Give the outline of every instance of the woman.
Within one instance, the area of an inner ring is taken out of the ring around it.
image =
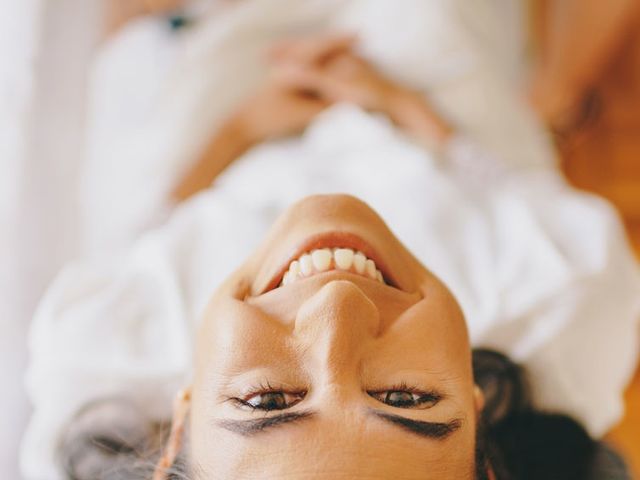
[[[173,430],[153,478],[235,479],[244,478],[470,478],[479,479],[512,478],[628,478],[621,463],[591,440],[579,425],[566,417],[540,414],[531,409],[522,373],[504,357],[485,351],[475,353],[473,366],[467,328],[460,308],[448,289],[401,244],[375,212],[353,196],[311,196],[291,207],[279,220],[259,248],[212,296],[197,335],[192,385],[177,398]],[[69,478],[150,478],[158,452],[148,450],[157,434],[152,423],[144,425],[144,409],[116,401],[91,405],[76,420],[61,446]],[[118,414],[101,424],[115,404]],[[91,423],[90,433],[77,425]]]
[[[535,405],[571,412],[598,435],[617,414],[615,403],[636,343],[629,334],[636,322],[635,271],[615,218],[603,204],[568,190],[551,171],[513,169],[485,155],[462,155],[470,150],[417,94],[386,79],[350,51],[351,42],[345,38],[286,44],[274,52],[276,78],[221,129],[208,151],[175,191],[178,198],[186,198],[209,183],[250,146],[276,136],[295,133],[313,119],[303,138],[324,156],[321,168],[304,165],[306,177],[296,175],[306,160],[291,143],[254,148],[204,192],[181,207],[165,230],[148,235],[125,260],[73,267],[60,277],[43,302],[31,340],[35,356],[29,384],[37,406],[29,447],[56,464],[63,458],[72,478],[91,478],[104,469],[104,451],[123,453],[107,460],[124,469],[153,433],[136,411],[119,409],[103,430],[97,422],[115,403],[92,403],[100,399],[124,395],[144,404],[150,419],[161,420],[166,414],[166,394],[193,373],[189,444],[181,447],[191,472],[204,478],[304,475],[388,478],[487,478],[521,474],[527,460],[526,452],[544,451],[540,445],[508,454],[506,449],[527,440],[577,445],[577,452],[559,450],[576,470],[560,478],[584,478],[587,465],[575,459],[590,459],[595,447],[580,427],[559,417],[535,417],[516,368],[500,357],[478,356],[475,382],[485,389],[484,395],[474,386],[466,328],[460,311],[449,292],[404,249],[369,208],[350,197],[312,197],[290,209],[255,256],[220,288],[201,324],[195,365],[189,366],[191,330],[212,287],[241,251],[250,249],[281,202],[308,188],[298,180],[314,176],[314,190],[356,190],[371,198],[453,290],[465,311],[474,343],[500,348],[525,361],[533,372]],[[364,109],[380,111],[420,140],[440,144],[451,162],[440,168],[387,123],[342,105],[317,114],[335,101],[351,101]],[[546,470],[524,469],[536,478],[551,478],[564,463],[556,462]],[[578,242],[573,227],[589,225],[590,241]],[[608,337],[594,342],[611,312],[620,320],[608,325]],[[252,175],[262,175],[261,189],[242,188]],[[256,421],[252,410],[286,410],[293,415],[264,414]],[[63,438],[63,457],[50,449]],[[262,370],[236,380],[236,375],[260,366]],[[548,434],[545,425],[558,426],[564,433]],[[179,428],[185,409],[179,408],[176,422]],[[76,415],[65,435],[61,426]],[[345,127],[350,144],[336,132]],[[490,173],[480,180],[469,172]],[[171,447],[164,463],[171,464]]]

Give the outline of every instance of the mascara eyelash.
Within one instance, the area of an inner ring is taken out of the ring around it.
[[[442,396],[434,390],[426,390],[414,385],[410,385],[403,381],[381,389],[369,390],[370,393],[381,393],[387,391],[401,391],[416,394],[423,396],[428,396],[434,399],[440,400]]]
[[[238,405],[248,406],[245,399],[253,396],[257,394],[265,393],[269,391],[273,391],[273,388],[267,379],[266,381],[261,381],[257,385],[249,387],[247,391],[242,393],[242,396],[226,396],[223,401],[226,402],[230,402],[234,403]]]
[[[225,401],[229,401],[241,407],[253,410],[263,410],[250,404],[249,404],[247,400],[256,395],[263,395],[269,393],[277,393],[281,392],[291,394],[301,394],[301,392],[289,392],[284,385],[275,387],[267,380],[262,380],[259,384],[250,387],[247,391],[242,394],[242,397],[227,397]]]
[[[418,409],[423,408],[429,408],[437,404],[442,398],[441,394],[433,390],[429,390],[425,391],[424,389],[414,386],[408,385],[405,381],[382,389],[366,391],[373,398],[386,404],[386,399],[382,400],[377,396],[389,392],[406,392],[414,395],[418,395],[418,398],[414,400],[415,403],[413,407],[405,407],[408,408],[414,408]],[[430,403],[429,407],[423,406]]]

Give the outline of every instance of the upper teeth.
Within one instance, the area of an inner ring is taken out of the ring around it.
[[[333,270],[339,270],[348,271],[385,283],[381,272],[377,269],[374,261],[368,258],[360,251],[354,252],[354,250],[347,248],[324,248],[305,253],[295,260],[291,262],[287,271],[284,275],[282,281],[282,285],[286,285],[295,281],[301,278],[308,277],[317,273]]]

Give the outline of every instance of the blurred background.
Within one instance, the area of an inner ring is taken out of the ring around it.
[[[120,110],[94,94],[98,90],[108,97],[110,81],[125,90],[147,84],[152,91],[155,78],[165,75],[176,49],[171,39],[212,9],[232,8],[243,0],[215,0],[194,2],[139,0],[1,0],[0,19],[0,266],[0,370],[2,381],[0,445],[0,471],[4,479],[20,478],[17,469],[19,441],[30,411],[21,381],[27,358],[26,343],[28,326],[40,297],[60,266],[82,253],[84,240],[80,231],[82,212],[78,193],[88,144],[96,141],[88,113],[98,103],[116,119]],[[510,67],[507,76],[551,132],[566,178],[575,186],[604,196],[619,209],[636,252],[640,255],[640,1],[631,0],[484,0],[495,17],[495,38],[504,40],[494,52]],[[640,370],[626,394],[627,415],[606,437],[621,450],[640,479]],[[138,76],[136,62],[123,61],[116,77],[100,76],[101,67],[115,46],[136,35],[128,28],[139,22],[162,25],[136,44],[162,46],[151,57],[141,50],[147,78]]]

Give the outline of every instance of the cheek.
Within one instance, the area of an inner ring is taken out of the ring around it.
[[[471,352],[466,324],[463,315],[453,300],[446,293],[430,295],[403,313],[379,341],[381,350],[389,350],[394,357],[423,362],[427,367],[431,363],[434,368],[462,369],[465,373],[471,374]]]
[[[210,309],[203,321],[203,325],[198,334],[196,352],[196,374],[206,371],[221,372],[234,372],[265,364],[270,364],[280,359],[287,360],[286,338],[288,334],[287,329],[280,323],[257,309],[239,301],[233,301],[218,305],[214,309]]]
[[[417,387],[434,388],[441,390],[452,399],[450,412],[474,412],[474,388],[471,358],[471,352],[464,320],[457,307],[447,303],[424,300],[404,313],[385,334],[377,339],[375,347],[369,350],[364,361],[366,377],[377,383],[389,384],[398,382],[415,383]]]

